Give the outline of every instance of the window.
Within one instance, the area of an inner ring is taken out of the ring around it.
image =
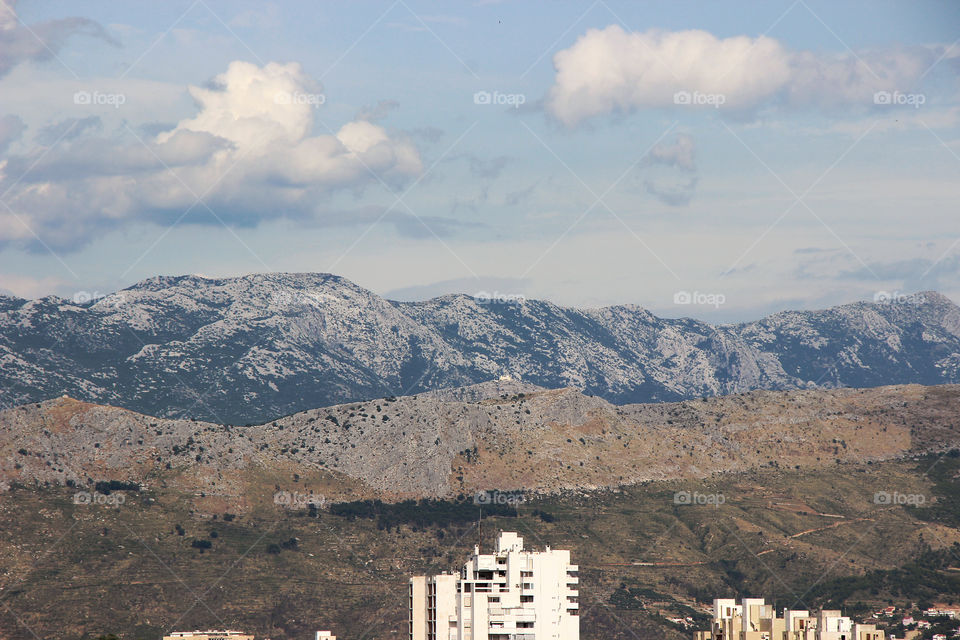
[[[533,572],[531,571],[521,571],[520,575],[522,576],[520,577],[531,577],[533,576]]]
[[[520,602],[523,603],[531,603],[535,600],[533,595],[521,595],[520,598]]]

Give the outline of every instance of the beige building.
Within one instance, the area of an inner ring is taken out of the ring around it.
[[[522,538],[513,532],[500,532],[494,554],[481,554],[478,546],[458,573],[447,573],[434,576],[416,576],[409,580],[409,640],[579,640],[578,566],[570,563],[570,552],[565,550],[524,551]]]
[[[254,636],[238,631],[225,630],[221,631],[217,630],[200,631],[176,632],[164,636],[162,640],[254,640]]]
[[[809,611],[783,609],[783,617],[778,617],[772,607],[761,598],[742,598],[740,605],[733,599],[715,599],[710,630],[694,632],[694,640],[885,640],[885,634],[873,625],[854,623],[849,617],[843,616],[839,610],[822,610],[816,615],[811,615]]]

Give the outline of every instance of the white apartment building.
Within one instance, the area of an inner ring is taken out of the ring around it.
[[[884,631],[876,629],[875,625],[854,623],[849,617],[843,616],[839,610],[822,610],[815,616],[806,610],[783,610],[783,617],[777,617],[772,605],[766,604],[763,598],[743,598],[738,605],[734,599],[715,599],[710,631],[695,631],[694,640],[885,640]]]
[[[494,554],[481,554],[478,545],[459,573],[411,577],[409,585],[409,640],[579,640],[578,566],[570,563],[570,551],[564,550],[524,551],[523,538],[514,532],[499,532]]]

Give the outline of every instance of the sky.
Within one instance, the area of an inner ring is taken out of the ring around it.
[[[910,302],[917,291],[937,290],[960,302],[960,4],[953,2],[489,2],[259,2],[202,0],[138,3],[0,0],[0,291],[29,299],[54,294],[83,302],[157,275],[234,276],[258,272],[331,272],[392,299],[418,300],[448,293],[539,299],[579,308],[634,303],[663,316],[736,323],[787,309],[813,309],[860,300]]]

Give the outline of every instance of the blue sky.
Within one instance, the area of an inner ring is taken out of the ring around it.
[[[198,273],[213,277],[265,271],[333,271],[390,298],[417,299],[450,292],[515,294],[582,307],[633,302],[662,315],[737,322],[787,308],[810,308],[934,288],[960,301],[960,101],[960,5],[951,2],[577,3],[490,2],[278,3],[249,2],[83,3],[0,2],[0,289],[25,297],[105,293],[157,274]]]

